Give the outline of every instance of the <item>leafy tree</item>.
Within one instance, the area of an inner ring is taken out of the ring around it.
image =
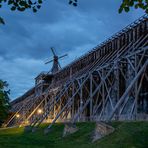
[[[129,12],[131,7],[134,7],[135,9],[139,9],[137,8],[144,10],[148,15],[148,0],[123,0],[123,1],[119,9],[119,13],[123,12],[121,11]]]
[[[5,81],[0,80],[0,125],[4,122],[8,115],[9,109],[10,108],[9,99],[10,90],[8,90],[8,83]]]
[[[120,14],[122,11],[128,12],[132,6],[133,7],[136,9],[141,8],[139,9],[143,9],[147,14],[148,12],[148,0],[122,0],[121,4],[118,11],[119,11]],[[73,6],[77,6],[78,1],[76,0],[69,0],[69,4],[72,4]]]
[[[4,4],[8,5],[8,7],[13,11],[17,11],[15,10],[21,11],[25,11],[26,9],[30,9],[34,12],[37,12],[39,8],[40,9],[42,4],[44,0],[0,0],[0,7],[1,9]],[[127,12],[130,11],[130,8],[133,7],[136,9],[139,9],[137,8],[144,10],[147,14],[148,12],[148,0],[122,0],[121,4],[119,8],[119,13],[121,13],[123,11]],[[78,0],[68,0],[70,5],[77,6],[78,4]],[[4,20],[0,16],[0,22],[1,24],[5,24]]]

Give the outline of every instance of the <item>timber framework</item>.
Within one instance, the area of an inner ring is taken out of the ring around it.
[[[92,50],[63,68],[53,73],[42,73],[37,76],[35,87],[31,89],[22,96],[12,102],[12,107],[11,111],[13,113],[5,124],[5,126],[22,125],[30,125],[32,129],[37,127],[44,122],[49,122],[48,130],[56,122],[69,122],[74,123],[80,121],[99,121],[122,120],[148,120],[148,15],[145,15],[140,18],[123,29],[101,44],[92,49]]]

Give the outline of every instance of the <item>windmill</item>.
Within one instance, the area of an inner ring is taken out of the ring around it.
[[[53,59],[51,60],[46,59],[48,60],[44,63],[46,64],[50,64],[49,63],[53,62],[53,67],[52,65],[51,71],[53,74],[57,72],[57,70],[58,72],[60,68],[61,70],[60,62],[59,64],[59,59],[61,59],[69,55],[65,54],[61,56],[56,55],[55,51],[53,50],[56,50],[52,47],[51,46],[51,51],[53,54]]]

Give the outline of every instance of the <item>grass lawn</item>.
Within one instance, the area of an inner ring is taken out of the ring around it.
[[[55,124],[52,128],[52,129],[48,135],[43,135],[43,129],[48,125],[41,125],[41,127],[34,133],[24,133],[24,129],[22,128],[0,129],[0,148],[148,148],[148,122],[114,122],[113,121],[112,126],[116,128],[115,132],[110,135],[105,137],[99,141],[92,143],[91,142],[90,138],[95,126],[95,123],[78,123],[77,126],[79,127],[79,131],[67,137],[63,138],[62,139],[62,134],[64,126],[63,124]]]

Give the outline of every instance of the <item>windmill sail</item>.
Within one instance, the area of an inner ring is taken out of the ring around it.
[[[61,70],[61,66],[59,62],[59,59],[63,58],[69,55],[67,54],[65,54],[61,56],[57,56],[55,52],[55,50],[52,46],[51,49],[51,51],[53,55],[53,59],[52,60],[48,60],[44,63],[46,64],[50,64],[49,63],[53,62],[53,67],[52,65],[51,71],[53,74],[57,72],[57,70],[58,72],[60,68]]]

